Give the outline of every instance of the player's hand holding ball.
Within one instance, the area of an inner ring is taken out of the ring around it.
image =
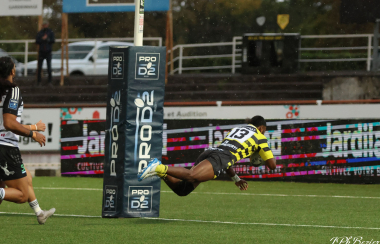
[[[265,162],[261,157],[258,152],[253,153],[250,157],[250,162],[251,166],[258,167],[265,164]]]
[[[244,180],[241,179],[240,181],[236,182],[235,183],[235,184],[241,191],[249,189],[248,188],[248,183]]]

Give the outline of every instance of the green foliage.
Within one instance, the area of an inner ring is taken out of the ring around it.
[[[274,0],[241,0],[237,1],[217,0],[173,0],[173,7],[175,43],[198,43],[230,41],[233,36],[240,36],[244,33],[276,33],[280,32],[293,33],[301,33],[302,35],[333,34],[345,34],[372,33],[374,25],[370,23],[362,25],[353,24],[347,25],[340,24],[339,16],[340,6],[340,1],[334,0],[286,0],[283,2],[277,2]],[[277,24],[277,14],[290,14],[290,20],[289,25],[282,31]],[[256,22],[256,18],[261,16],[266,16],[266,21],[262,29]]]
[[[244,33],[261,32],[297,32],[304,35],[313,34],[343,34],[372,33],[374,24],[339,24],[339,15],[340,1],[336,0],[284,0],[284,2],[276,2],[276,0],[237,0],[233,1],[225,0],[173,0],[174,44],[191,43],[201,43],[231,41],[233,36],[240,36]],[[94,37],[132,37],[134,28],[134,12],[126,12],[124,13],[97,13],[69,14],[69,38]],[[0,39],[33,39],[37,30],[37,17],[1,17]],[[158,36],[165,37],[166,21],[166,12],[145,12],[145,27],[144,32],[145,36]],[[56,35],[60,38],[62,0],[44,0],[45,18],[49,20],[51,28],[55,31]],[[290,14],[290,23],[283,31],[277,26],[277,14]],[[266,16],[266,22],[261,29],[255,21],[258,16]]]
[[[258,33],[262,32],[269,33],[299,33],[303,35],[373,33],[373,23],[361,24],[340,24],[339,14],[340,10],[340,0],[284,0],[280,2],[272,0],[172,0],[173,15],[174,45],[180,44],[222,42],[230,42],[234,36],[241,36],[245,33]],[[134,12],[127,12],[123,13],[97,13],[69,14],[69,38],[77,38],[132,37],[134,32]],[[37,17],[0,17],[1,21],[0,30],[0,40],[21,39],[34,39],[37,32]],[[166,12],[145,12],[145,18],[144,37],[166,37]],[[368,41],[364,38],[341,39],[336,38],[334,39],[302,39],[302,47],[329,47],[352,46],[366,46]],[[50,23],[50,27],[54,30],[56,37],[60,39],[61,27],[62,0],[44,0],[45,17]],[[290,14],[290,24],[283,30],[278,27],[277,20],[277,14]],[[0,47],[8,51],[24,51],[24,44],[7,44]],[[255,18],[265,15],[266,21],[263,27],[259,27]],[[35,51],[35,45],[31,45],[28,51]],[[59,49],[59,43],[54,46],[55,51]],[[196,62],[210,62],[201,60]],[[22,60],[23,56],[17,57]],[[221,61],[211,61],[219,63]]]

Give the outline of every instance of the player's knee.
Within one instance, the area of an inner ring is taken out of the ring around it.
[[[29,197],[22,197],[18,203],[22,204],[27,202],[28,198]]]
[[[17,203],[22,204],[22,203],[26,203],[28,201],[29,195],[28,196],[28,192],[27,190],[25,191],[21,191],[19,195],[18,196]]]
[[[21,204],[26,203],[28,200],[28,195],[26,194],[20,194],[17,199],[16,202],[16,203]]]
[[[178,196],[186,196],[188,195],[195,189],[192,183],[191,182],[183,181],[182,181],[177,188],[173,190]]]

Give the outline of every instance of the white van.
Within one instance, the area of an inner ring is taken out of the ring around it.
[[[11,57],[11,58],[14,63],[16,67],[16,76],[22,76],[23,74],[24,65],[16,60],[15,58],[11,56],[4,50],[0,48],[0,57],[8,56]]]
[[[105,42],[97,41],[95,46],[95,41],[85,41],[81,42],[68,43],[69,57],[69,75],[108,75],[108,70],[109,46],[133,46],[134,43],[109,41]],[[61,72],[61,50],[52,53],[52,76],[60,76]],[[37,68],[37,60],[27,63],[28,75],[35,75]],[[43,73],[47,75],[47,67],[46,60],[44,60],[43,67]],[[64,60],[64,74],[66,74],[66,60]]]

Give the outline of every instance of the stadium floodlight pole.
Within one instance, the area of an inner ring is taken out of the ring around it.
[[[134,46],[143,46],[143,37],[144,17],[144,4],[145,0],[135,0],[135,17],[134,36]]]

